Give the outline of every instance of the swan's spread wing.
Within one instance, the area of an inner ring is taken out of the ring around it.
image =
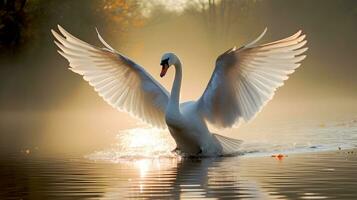
[[[106,47],[102,49],[91,45],[76,38],[59,26],[59,30],[62,35],[52,30],[53,35],[57,39],[56,44],[61,50],[59,53],[69,61],[70,70],[83,76],[84,80],[88,81],[105,101],[117,109],[125,111],[156,127],[162,128],[166,127],[164,115],[166,106],[168,101],[168,92],[157,82],[141,67],[128,58],[118,53],[103,40],[98,33],[98,37]]]
[[[252,119],[273,96],[277,88],[283,85],[284,81],[288,79],[288,75],[294,72],[294,70],[300,66],[300,62],[305,58],[305,55],[300,55],[308,49],[303,47],[306,44],[305,35],[301,35],[301,31],[285,39],[262,45],[254,45],[265,34],[266,29],[256,40],[238,49],[232,48],[217,58],[215,69],[206,89],[203,95],[198,101],[198,106],[199,110],[206,120],[215,126],[220,128],[231,127],[238,124],[241,120],[248,121]]]

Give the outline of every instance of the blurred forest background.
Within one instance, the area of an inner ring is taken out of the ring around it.
[[[247,126],[262,126],[274,120],[290,119],[295,120],[304,118],[324,120],[325,118],[348,115],[357,116],[357,68],[356,64],[357,40],[357,1],[351,0],[200,0],[167,0],[153,0],[149,1],[127,0],[0,0],[0,153],[18,152],[24,149],[41,149],[57,152],[87,151],[109,144],[117,130],[138,126],[137,121],[124,113],[120,113],[110,107],[78,76],[67,70],[68,62],[57,54],[50,31],[60,24],[71,33],[89,43],[99,45],[94,28],[98,27],[105,40],[115,48],[141,64],[168,89],[171,87],[173,72],[165,79],[160,79],[158,75],[160,70],[159,61],[161,54],[168,51],[176,52],[184,62],[184,74],[182,100],[196,99],[201,95],[213,70],[216,57],[227,49],[235,45],[240,46],[254,39],[267,26],[268,32],[263,42],[279,39],[291,35],[301,28],[307,35],[309,49],[307,58],[283,88],[279,89],[273,101],[269,103],[257,119]]]

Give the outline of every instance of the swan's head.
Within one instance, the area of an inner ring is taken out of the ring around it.
[[[166,76],[165,75],[169,67],[176,64],[178,61],[178,57],[173,53],[166,53],[162,56],[160,65],[162,66],[162,71],[161,69],[160,77]]]

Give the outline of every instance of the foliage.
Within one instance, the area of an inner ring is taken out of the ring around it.
[[[26,13],[24,12],[24,8],[26,1],[27,0],[1,0],[0,3],[0,49],[6,47],[13,46],[20,42],[21,38],[21,32],[24,26],[25,26],[26,18]]]

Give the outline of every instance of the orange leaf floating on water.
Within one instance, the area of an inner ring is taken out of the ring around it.
[[[281,160],[285,157],[289,157],[287,155],[279,154],[274,154],[270,157],[273,157],[279,160]]]

